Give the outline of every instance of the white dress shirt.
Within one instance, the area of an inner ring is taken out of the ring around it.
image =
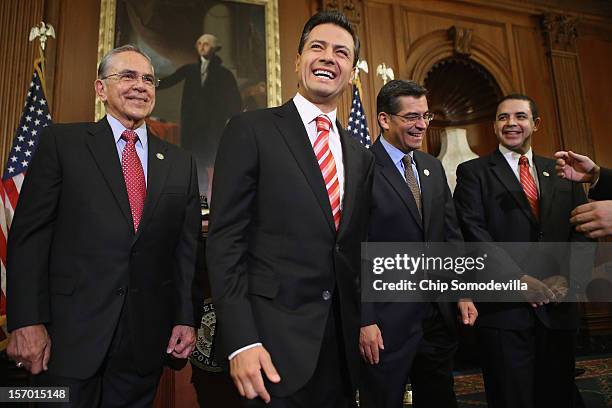
[[[499,146],[499,150],[502,154],[510,166],[515,175],[520,183],[520,177],[519,160],[522,154],[512,151],[500,144]],[[537,170],[533,161],[533,153],[530,147],[529,149],[524,155],[528,158],[529,164],[530,172],[534,180],[539,193],[540,190],[538,177],[537,174]]]

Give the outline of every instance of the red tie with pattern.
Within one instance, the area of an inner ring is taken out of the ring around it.
[[[335,161],[329,146],[329,134],[331,127],[331,120],[325,115],[320,115],[316,118],[317,136],[313,146],[316,157],[321,170],[326,187],[331,207],[336,230],[338,230],[341,216],[340,203],[340,188]]]
[[[146,186],[144,173],[142,165],[136,151],[135,144],[138,139],[138,135],[133,130],[126,130],[121,134],[122,139],[126,141],[126,145],[123,150],[121,162],[122,166],[122,170],[126,185],[134,227],[134,230],[137,231],[142,214],[146,197]]]
[[[519,160],[520,178],[520,182],[524,191],[526,195],[533,214],[537,220],[539,216],[538,191],[534,180],[530,171],[529,162],[528,158],[522,154]]]

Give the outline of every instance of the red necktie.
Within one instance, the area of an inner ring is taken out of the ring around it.
[[[340,188],[335,161],[329,146],[329,134],[331,126],[331,120],[325,115],[320,115],[316,118],[317,136],[313,146],[315,154],[321,170],[326,187],[331,207],[336,230],[338,229],[340,222],[341,215],[340,204]]]
[[[122,139],[126,141],[126,145],[123,150],[121,162],[122,166],[122,170],[126,185],[134,227],[134,230],[137,231],[142,214],[146,197],[146,186],[144,173],[142,165],[136,151],[135,144],[138,139],[138,135],[133,130],[126,130],[121,134]]]
[[[519,160],[520,178],[520,182],[524,191],[526,195],[533,214],[537,220],[539,218],[539,214],[538,193],[536,185],[529,168],[529,161],[527,157],[522,154]]]

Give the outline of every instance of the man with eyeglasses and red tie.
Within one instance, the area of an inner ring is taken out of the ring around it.
[[[414,81],[394,80],[384,85],[377,97],[377,114],[382,133],[370,149],[375,158],[375,165],[367,242],[463,242],[451,194],[441,162],[434,157],[420,150],[433,114],[428,109],[427,90]],[[405,385],[410,380],[413,392],[413,406],[418,407],[452,408],[457,406],[452,372],[454,355],[457,348],[457,316],[465,325],[473,325],[478,315],[472,301],[466,300],[457,304],[442,302],[363,302],[362,309],[360,340],[360,351],[365,362],[360,390],[360,406],[366,408],[402,408]]]
[[[195,345],[196,314],[202,299],[193,299],[196,250],[200,227],[200,213],[196,166],[189,153],[158,138],[147,129],[145,121],[154,107],[156,80],[150,58],[134,46],[123,46],[109,52],[101,61],[95,86],[96,95],[104,103],[107,115],[96,123],[62,124],[49,126],[41,136],[40,144],[24,181],[8,241],[7,290],[8,327],[11,332],[7,353],[15,362],[32,373],[35,386],[70,386],[70,407],[114,406],[147,407],[152,405],[165,357],[187,358]]]
[[[494,272],[501,274],[506,272],[508,278],[519,279],[528,286],[525,301],[512,303],[480,303],[476,334],[489,408],[508,408],[575,407],[574,366],[575,337],[579,322],[577,303],[563,302],[570,288],[571,277],[557,260],[540,254],[526,256],[529,252],[523,251]],[[570,213],[577,206],[587,201],[582,187],[557,176],[554,160],[535,155],[532,149],[533,134],[540,128],[542,122],[535,102],[529,96],[511,93],[498,103],[494,124],[499,146],[493,153],[458,165],[454,198],[465,242],[507,242],[518,243],[587,241],[583,235],[575,231],[570,222]]]

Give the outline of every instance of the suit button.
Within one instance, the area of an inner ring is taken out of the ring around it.
[[[543,232],[540,231],[538,234],[538,240],[540,241],[542,240],[544,236]]]
[[[331,292],[327,290],[326,290],[322,292],[322,296],[323,300],[327,301],[331,299]]]
[[[340,251],[341,253],[341,248],[339,244],[336,244],[335,247],[335,251],[339,253]]]
[[[125,293],[125,289],[122,287],[121,287],[117,289],[117,293],[119,296],[123,296]]]

